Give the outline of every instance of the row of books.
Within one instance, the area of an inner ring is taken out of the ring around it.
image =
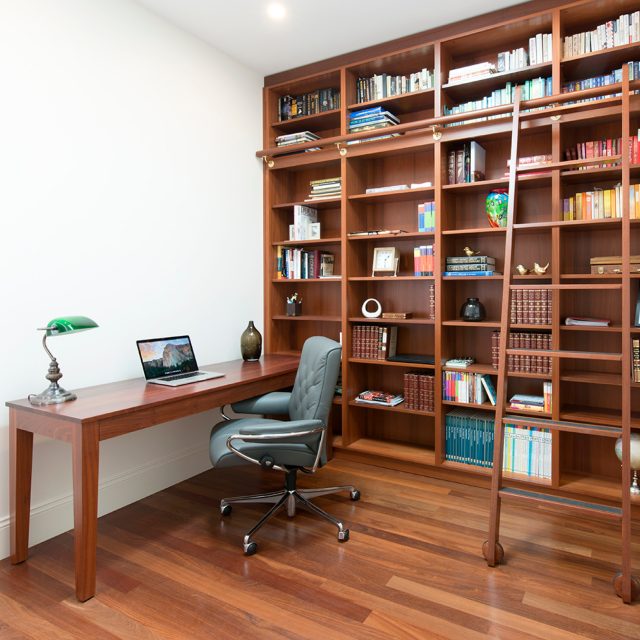
[[[305,199],[306,202],[310,202],[338,198],[341,196],[342,190],[342,186],[341,177],[335,177],[310,181],[310,192],[308,198]]]
[[[490,276],[496,274],[495,267],[495,258],[490,256],[482,255],[474,255],[472,256],[447,256],[445,262],[445,270],[442,276]]]
[[[532,353],[524,355],[507,355],[507,371],[512,372],[523,372],[543,374],[551,374],[552,368],[552,358]],[[508,335],[507,349],[525,349],[529,351],[537,351],[552,350],[551,333],[518,332],[512,331]],[[492,356],[492,366],[497,369],[499,365],[499,349],[500,331],[493,331],[492,336],[491,350]]]
[[[385,360],[396,355],[397,341],[397,326],[363,325],[354,325],[352,328],[352,357],[361,359],[380,360]]]
[[[613,189],[601,189],[597,188],[592,191],[580,192],[567,198],[563,198],[563,220],[586,220],[616,218],[622,218],[622,185],[618,184]],[[638,208],[640,197],[640,187],[636,185],[630,185],[630,214],[632,218],[638,217]]]
[[[530,156],[525,156],[518,158],[517,168],[521,169],[529,167],[531,165],[540,165],[550,164],[552,161],[552,154],[537,154]],[[526,175],[535,175],[548,173],[548,170],[542,165],[538,171],[528,171]],[[510,158],[507,158],[507,167],[504,175],[507,177],[510,175]]]
[[[551,324],[552,312],[552,292],[548,289],[514,289],[511,296],[510,311],[510,320],[512,324],[531,324],[546,325]]]
[[[580,142],[565,149],[564,154],[565,160],[572,160],[587,159],[597,157],[610,157],[622,154],[622,138],[605,138],[603,139]],[[638,136],[629,136],[629,158],[631,163],[638,163],[640,160],[638,145]],[[592,165],[585,165],[579,169],[584,170],[590,168],[610,167],[616,165],[613,163],[599,164],[597,163]]]
[[[477,100],[470,101],[453,107],[444,106],[444,115],[452,115],[490,108],[513,103],[515,94],[516,85],[508,81],[504,88],[494,90],[490,95]],[[541,77],[525,81],[522,85],[522,100],[528,100],[552,95],[552,81],[551,77],[545,78]],[[495,116],[486,116],[447,125],[451,126],[483,121],[504,116],[499,115]]]
[[[496,392],[491,379],[489,375],[485,374],[475,373],[460,371],[443,371],[443,400],[480,405],[489,400],[493,406],[496,404]]]
[[[364,190],[366,194],[372,194],[399,191],[427,188],[432,186],[431,181],[426,181],[422,182],[413,182],[408,184],[404,183],[400,184],[377,187],[368,187]]]
[[[632,378],[633,382],[640,383],[640,338],[633,338],[632,343]]]
[[[459,148],[450,150],[448,154],[448,184],[454,184],[475,182],[485,179],[485,166],[486,154],[485,150],[481,145],[474,141],[469,141]]]
[[[435,201],[428,201],[423,203],[418,204],[418,232],[431,232],[435,231]]]
[[[610,85],[622,82],[622,68],[617,68],[606,74],[580,80],[568,82],[562,85],[562,92],[564,93]],[[640,78],[640,62],[636,61],[631,61],[627,63],[629,74],[629,79],[634,80]],[[602,99],[607,96],[600,96],[599,99]]]
[[[529,65],[541,64],[552,61],[552,33],[539,33],[529,39],[528,50],[522,47],[509,51],[502,52],[498,54],[497,63],[497,72],[506,72],[525,68]]]
[[[414,410],[434,412],[434,376],[417,372],[408,372],[404,374],[404,388],[405,408]]]
[[[293,224],[290,225],[289,240],[302,240],[317,239],[320,237],[319,230],[319,224],[317,218],[317,210],[311,207],[300,205],[294,205],[293,210]]]
[[[494,436],[494,416],[486,412],[463,409],[458,409],[445,414],[445,459],[456,462],[490,468],[493,462]]]
[[[364,390],[356,396],[355,401],[358,403],[389,407],[396,406],[404,401],[404,397],[400,394],[395,394],[377,390]]]
[[[581,32],[564,37],[564,58],[570,58],[580,56],[591,52],[595,52],[640,41],[640,10],[629,14],[623,14],[614,20],[610,20],[589,31]]]
[[[434,273],[434,245],[423,245],[414,248],[414,276],[432,276]]]
[[[319,136],[309,131],[301,131],[303,132],[281,135],[276,137],[275,142],[277,147],[285,147],[318,140]],[[314,147],[304,150],[307,151],[311,151],[320,149],[320,147]]]
[[[434,72],[424,68],[419,71],[406,75],[376,74],[370,77],[359,77],[356,84],[356,102],[364,102],[430,89],[434,87]]]
[[[340,108],[340,90],[337,88],[326,88],[317,90],[305,94],[293,96],[291,95],[284,95],[279,98],[279,121],[286,121],[295,118],[319,113]]]
[[[550,430],[537,427],[505,425],[504,438],[503,471],[521,474],[533,477],[551,479],[552,443],[552,436]]]
[[[539,412],[551,413],[552,409],[552,385],[551,381],[543,381],[543,396],[524,394],[516,394],[511,397],[509,407],[512,409]]]
[[[276,249],[276,279],[303,279],[334,278],[334,264],[335,258],[333,254],[316,250],[307,250],[299,248],[295,248],[278,246]]]
[[[448,84],[453,84],[487,77],[497,72],[496,64],[489,62],[481,62],[449,70],[448,79]]]

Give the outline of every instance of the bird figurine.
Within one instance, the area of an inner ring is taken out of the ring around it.
[[[465,254],[469,257],[471,257],[479,254],[480,253],[479,251],[475,251],[471,248],[467,246],[463,248],[463,250]]]
[[[548,263],[543,267],[542,267],[536,262],[534,262],[534,264],[533,271],[538,275],[544,275],[549,267],[549,263]]]
[[[520,275],[525,275],[529,273],[529,269],[528,269],[521,264],[520,264],[516,266],[516,269]]]

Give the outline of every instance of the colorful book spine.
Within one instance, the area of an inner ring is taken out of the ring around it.
[[[483,374],[461,371],[443,371],[443,400],[463,403],[481,405],[487,401],[487,395],[485,387],[482,382]]]
[[[505,424],[504,439],[503,470],[506,472],[547,479],[551,478],[551,450],[552,445],[551,432],[547,429],[528,426],[518,426]]]
[[[422,276],[432,276],[434,273],[434,245],[423,245],[414,248],[414,275],[419,277]]]
[[[276,262],[275,266],[277,279],[316,279],[330,274],[323,273],[323,267],[329,264],[333,265],[334,261],[334,255],[330,253],[317,250],[308,250],[297,248],[278,246],[276,248]]]
[[[318,90],[308,93],[294,96],[292,95],[284,95],[279,98],[279,120],[284,121],[304,116],[310,115],[340,108],[340,91],[336,88],[327,88]]]
[[[420,203],[418,206],[418,232],[431,232],[435,231],[435,201],[429,201],[424,203]]]

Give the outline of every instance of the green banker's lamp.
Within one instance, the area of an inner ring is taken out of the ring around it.
[[[85,316],[66,316],[51,320],[45,328],[37,329],[44,332],[42,344],[51,360],[46,378],[50,382],[49,387],[39,394],[32,394],[28,396],[29,402],[34,405],[44,405],[57,404],[76,399],[75,394],[60,387],[58,382],[62,376],[56,359],[47,347],[46,341],[48,337],[78,332],[98,327],[97,323]]]

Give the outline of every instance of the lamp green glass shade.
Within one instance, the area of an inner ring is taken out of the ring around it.
[[[50,321],[45,328],[41,329],[44,333],[42,345],[51,360],[46,378],[50,382],[49,387],[39,394],[32,394],[27,397],[32,405],[46,405],[57,404],[76,399],[77,395],[60,387],[58,382],[62,376],[56,359],[47,347],[46,341],[48,337],[78,332],[98,327],[96,322],[85,316],[64,316]]]
[[[82,331],[98,327],[97,323],[91,319],[85,316],[64,316],[66,317],[55,318],[48,323],[46,328],[47,336],[53,336],[68,333]]]

